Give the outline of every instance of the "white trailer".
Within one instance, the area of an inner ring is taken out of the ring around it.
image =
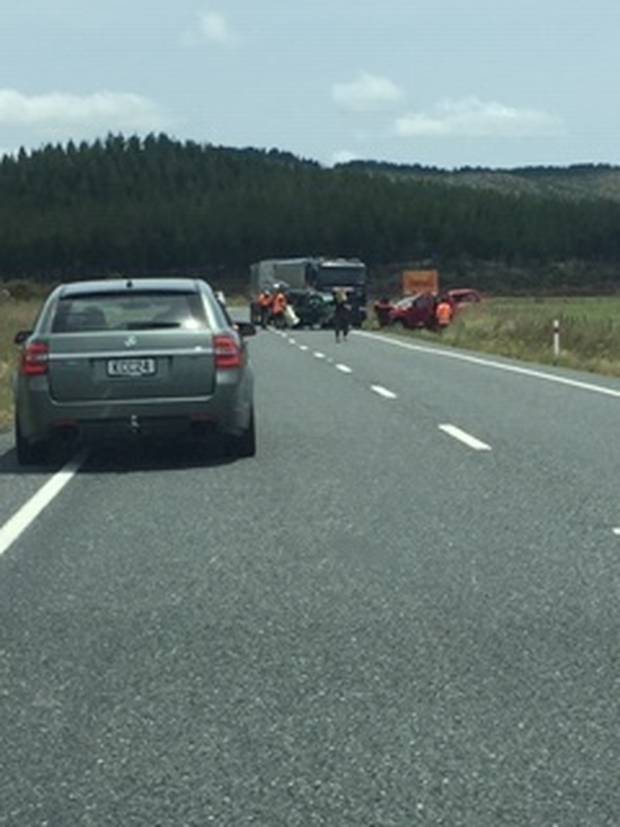
[[[265,290],[273,291],[277,285],[284,284],[293,289],[305,289],[307,285],[308,273],[313,260],[309,258],[298,258],[294,259],[273,259],[260,261],[251,266],[251,281],[253,296]]]

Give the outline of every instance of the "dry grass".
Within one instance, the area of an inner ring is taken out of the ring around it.
[[[572,298],[490,299],[477,306],[468,307],[461,312],[453,324],[440,338],[443,344],[531,361],[550,364],[612,376],[620,377],[620,295],[591,298]],[[561,356],[557,359],[553,355],[552,336],[554,319],[559,319],[561,328]],[[424,331],[406,334],[438,342],[438,336]]]
[[[11,385],[13,372],[20,350],[14,345],[13,340],[16,332],[23,329],[30,329],[41,305],[42,298],[25,298],[20,300],[12,298],[7,300],[0,300],[0,430],[4,429],[12,423],[13,415],[12,390]]]

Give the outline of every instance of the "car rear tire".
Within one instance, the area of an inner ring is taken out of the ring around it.
[[[240,458],[248,458],[256,455],[256,435],[254,410],[252,409],[250,417],[250,421],[247,429],[238,437],[234,437],[232,447],[234,455]]]
[[[24,466],[35,465],[44,463],[47,457],[48,449],[47,443],[41,442],[33,444],[24,437],[20,428],[17,416],[15,422],[15,441],[18,464]]]

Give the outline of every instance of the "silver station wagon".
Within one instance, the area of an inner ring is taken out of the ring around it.
[[[15,435],[18,460],[22,465],[44,461],[48,446],[55,436],[79,437],[83,442],[126,435],[180,436],[218,434],[238,456],[254,456],[256,449],[252,374],[243,337],[255,331],[249,323],[234,324],[205,281],[179,278],[90,281],[67,284],[55,289],[43,305],[33,331],[21,331],[14,339],[22,347],[21,362],[15,378]]]

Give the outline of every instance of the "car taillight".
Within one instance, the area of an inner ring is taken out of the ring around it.
[[[21,365],[21,371],[23,375],[30,376],[38,376],[46,374],[48,370],[49,347],[47,344],[34,342],[28,345],[23,351]]]
[[[243,349],[235,337],[228,335],[216,335],[214,339],[215,364],[216,370],[224,370],[241,368],[244,363]]]

